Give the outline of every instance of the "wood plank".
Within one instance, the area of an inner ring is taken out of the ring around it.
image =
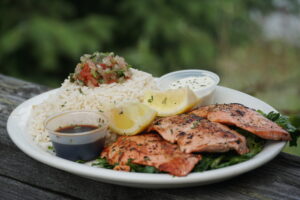
[[[73,198],[67,197],[61,194],[58,194],[40,189],[29,185],[6,177],[0,176],[0,199],[3,200],[41,200],[39,199],[56,200],[58,199],[63,200],[70,200],[75,198]]]

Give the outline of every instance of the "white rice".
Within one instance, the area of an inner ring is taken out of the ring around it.
[[[79,86],[66,79],[56,94],[50,95],[48,99],[38,105],[33,106],[28,126],[34,141],[44,147],[48,145],[50,141],[47,133],[45,130],[43,123],[49,116],[64,111],[80,110],[95,111],[100,111],[105,113],[113,106],[117,106],[127,102],[134,102],[141,101],[145,90],[150,89],[157,89],[156,83],[152,75],[135,69],[131,69],[132,73],[132,78],[121,84],[116,83],[99,85],[99,87],[91,88],[84,86]],[[108,136],[109,142],[117,138],[115,134],[110,133]]]

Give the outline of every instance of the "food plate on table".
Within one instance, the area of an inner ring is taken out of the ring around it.
[[[34,108],[42,104],[61,92],[61,88],[43,93],[24,102],[15,109],[11,114],[8,120],[7,125],[8,134],[16,145],[25,153],[31,157],[39,161],[48,165],[74,174],[103,182],[127,186],[147,188],[165,188],[186,187],[198,185],[203,185],[221,181],[244,173],[254,169],[264,164],[274,158],[282,149],[287,141],[266,141],[262,150],[253,157],[243,162],[229,166],[217,169],[213,169],[201,172],[192,172],[185,176],[178,177],[163,173],[147,173],[119,171],[92,166],[93,161],[89,161],[84,164],[72,161],[56,156],[52,149],[51,142],[46,134],[41,130],[39,126],[32,126],[32,122],[34,115],[46,118],[42,112],[35,113]],[[276,111],[273,107],[256,98],[236,90],[220,86],[215,86],[214,91],[213,98],[210,98],[210,104],[220,104],[239,103],[251,108],[268,113],[272,111]],[[79,94],[85,93],[86,94],[93,90],[93,87],[97,87],[100,83],[83,79],[91,88],[75,86]],[[56,107],[62,111],[66,111],[71,110],[65,99]],[[120,84],[123,84],[130,75],[122,72]],[[38,127],[36,130],[40,131],[40,135],[32,133],[32,127]],[[44,112],[52,116],[55,113],[47,113],[56,108],[52,107]],[[107,111],[104,111],[98,105],[97,110],[102,113]],[[119,106],[117,102],[113,103],[109,107]],[[65,83],[64,90],[69,89],[66,86],[69,82]],[[111,76],[110,78],[101,81],[112,81]],[[125,60],[118,58],[121,64]],[[149,88],[153,89],[153,83]],[[93,77],[102,76],[98,74]],[[94,110],[92,106],[89,110]],[[68,97],[60,97],[60,98],[70,98]],[[74,110],[78,110],[77,106]],[[159,78],[154,81],[157,82]]]

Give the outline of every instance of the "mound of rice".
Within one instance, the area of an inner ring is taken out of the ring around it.
[[[66,79],[57,93],[50,95],[48,99],[38,105],[33,106],[28,126],[30,132],[33,137],[34,141],[43,146],[43,144],[49,144],[50,141],[47,133],[44,128],[43,121],[51,115],[64,111],[80,110],[95,111],[103,112],[104,114],[113,106],[117,106],[127,102],[134,102],[141,101],[145,90],[150,89],[157,89],[156,83],[151,74],[134,69],[130,69],[133,73],[131,78],[123,83],[104,84],[94,88],[90,88],[85,86],[81,86],[71,83],[69,79]],[[112,141],[116,138],[116,134],[110,133],[108,136],[108,141]]]

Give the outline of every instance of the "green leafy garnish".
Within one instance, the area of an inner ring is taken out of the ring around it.
[[[103,168],[109,169],[113,169],[117,164],[116,165],[112,165],[108,163],[109,162],[105,159],[107,158],[99,158],[101,157],[97,158],[95,162],[91,164],[93,165],[91,166],[97,166]]]
[[[128,159],[127,165],[130,167],[132,173],[133,172],[150,173],[160,173],[160,171],[154,167],[150,166],[146,166],[135,164],[132,163],[132,159]],[[91,164],[93,165],[91,166],[97,166],[103,168],[109,169],[113,169],[114,167],[118,165],[118,163],[117,163],[114,165],[109,164],[106,158],[99,158],[101,157],[97,158],[95,162]]]
[[[297,146],[297,140],[300,135],[300,130],[295,127],[292,122],[296,125],[296,121],[295,118],[292,120],[290,120],[290,118],[288,116],[282,115],[273,111],[267,114],[266,114],[260,110],[258,110],[258,112],[270,120],[276,123],[284,129],[290,133],[292,139],[289,143],[289,146]]]
[[[84,163],[86,162],[82,160],[78,160],[74,162],[81,163],[81,164]]]
[[[160,171],[154,167],[150,166],[147,166],[135,164],[132,163],[132,159],[128,159],[127,165],[130,166],[131,172],[149,173],[160,173]]]
[[[229,166],[243,162],[252,158],[262,150],[264,146],[265,142],[266,141],[244,130],[237,128],[235,130],[245,136],[247,141],[247,145],[249,149],[249,152],[245,154],[241,155],[239,155],[232,151],[224,153],[202,153],[202,160],[197,164],[193,170],[195,172],[200,172],[208,170],[221,168]]]

